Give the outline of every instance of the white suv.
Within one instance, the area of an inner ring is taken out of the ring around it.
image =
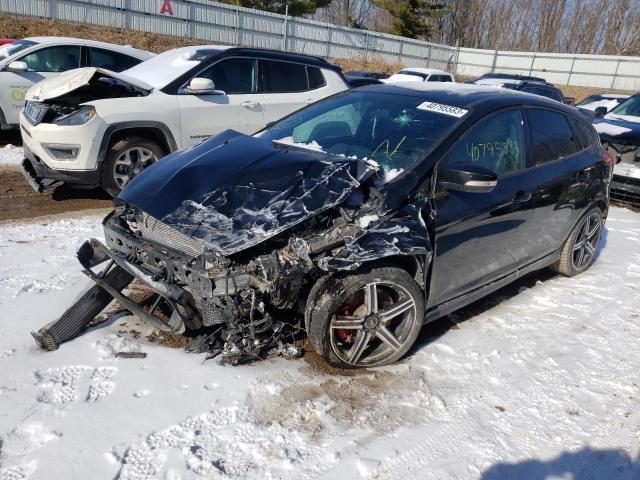
[[[319,58],[267,50],[213,46],[193,46],[168,51],[120,74],[93,68],[80,69],[40,83],[30,89],[20,121],[26,157],[22,164],[26,179],[38,192],[61,182],[76,185],[101,186],[114,197],[140,171],[169,152],[199,143],[204,139],[228,129],[250,134],[308,104],[348,88],[339,68]]]
[[[26,92],[33,84],[57,75],[61,72],[82,67],[101,67],[118,72],[128,69],[153,56],[151,53],[125,46],[74,38],[56,37],[31,37],[0,47],[0,129],[17,128],[19,111],[23,108]]]

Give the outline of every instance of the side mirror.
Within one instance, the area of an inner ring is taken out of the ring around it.
[[[197,95],[224,95],[224,92],[215,90],[215,86],[214,82],[210,79],[206,78],[197,77],[192,79],[190,83],[186,89],[186,93]]]
[[[20,61],[13,61],[7,66],[7,70],[9,71],[18,72],[24,72],[28,71],[28,66],[26,62]]]
[[[597,107],[594,111],[594,114],[595,118],[600,118],[604,117],[607,113],[607,108],[603,106],[599,106],[601,107]]]
[[[483,167],[470,163],[459,163],[451,166],[444,173],[444,178],[440,179],[440,184],[444,189],[452,191],[459,191],[473,193],[486,193],[492,191],[497,184],[497,175],[492,171]]]

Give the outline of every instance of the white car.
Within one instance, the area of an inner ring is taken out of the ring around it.
[[[128,69],[153,56],[152,53],[125,46],[74,38],[56,37],[33,37],[24,39],[0,47],[0,128],[5,129],[18,127],[19,113],[24,105],[26,91],[35,83],[57,75],[61,72],[82,67],[98,67],[118,72]]]
[[[170,50],[120,74],[94,68],[80,69],[37,84],[28,91],[25,109],[19,116],[26,157],[22,164],[25,177],[36,190],[41,191],[61,182],[77,185],[100,186],[114,197],[140,171],[166,154],[198,143],[211,136],[228,129],[250,134],[310,103],[348,89],[339,67],[315,57],[266,50],[213,46],[195,46]]]
[[[391,77],[381,80],[385,83],[394,83],[411,81],[412,82],[455,82],[453,75],[445,71],[435,69],[412,67],[408,68],[404,68],[390,76]]]

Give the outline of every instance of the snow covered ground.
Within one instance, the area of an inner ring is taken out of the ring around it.
[[[24,157],[23,152],[23,148],[8,144],[0,148],[0,165],[19,165],[22,161]]]
[[[73,254],[87,236],[100,236],[99,217],[93,216],[0,225],[0,479],[195,479],[199,478],[266,479],[562,479],[640,479],[640,354],[640,214],[612,207],[596,263],[587,273],[570,279],[541,273],[523,281],[519,288],[492,296],[490,301],[457,317],[461,322],[436,338],[425,332],[410,356],[397,365],[351,376],[322,373],[304,360],[273,359],[242,367],[223,367],[196,355],[150,343],[127,332],[141,323],[129,315],[102,326],[50,353],[38,350],[28,333],[59,315],[85,283]],[[149,355],[143,359],[114,358],[117,351],[143,351]]]

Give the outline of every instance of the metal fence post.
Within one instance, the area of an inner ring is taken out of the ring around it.
[[[616,68],[612,79],[611,86],[610,88],[614,88],[615,81],[616,79],[621,61],[621,60],[619,57],[617,60]]]
[[[532,74],[537,52],[534,50],[532,57],[529,73],[529,76],[533,75]]]
[[[239,0],[236,6],[236,46],[240,46],[240,28],[239,7]]]
[[[498,50],[497,49],[494,51],[494,55],[492,63],[491,72],[495,72],[495,69],[497,61],[498,54]]]
[[[53,19],[57,19],[58,12],[57,5],[57,0],[48,0],[48,10],[47,15],[48,13],[48,18]]]
[[[331,46],[332,36],[333,30],[330,25],[327,25],[327,32],[326,53],[326,58],[330,58],[331,50]]]
[[[365,65],[368,61],[368,38],[368,34],[369,34],[368,30],[365,30],[364,33],[364,38],[365,48],[364,59]]]
[[[195,16],[196,18],[195,11],[195,4],[191,3],[189,6],[188,22],[189,24],[189,34],[190,38],[196,38],[196,27]]]
[[[131,0],[124,0],[124,28],[128,30],[132,30],[132,23]]]
[[[427,56],[426,63],[425,67],[428,68],[431,66],[432,45],[433,44],[429,43],[428,48],[428,52]]]
[[[283,51],[287,51],[287,27],[288,11],[289,7],[288,2],[285,6],[285,13],[283,27],[283,36],[282,49]]]
[[[400,45],[398,53],[398,63],[403,64],[402,59],[404,47],[404,43],[403,40],[400,40]]]
[[[572,59],[572,62],[570,68],[569,75],[567,81],[567,85],[570,85],[571,80],[571,76],[572,76],[575,63],[576,59],[575,55]]]

